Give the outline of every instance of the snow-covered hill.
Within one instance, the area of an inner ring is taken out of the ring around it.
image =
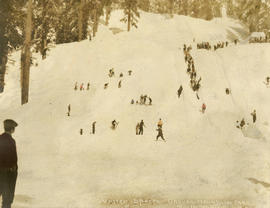
[[[112,28],[124,30],[126,26],[119,22],[122,13],[117,11],[113,14],[109,27],[100,26],[97,37],[91,43],[87,40],[77,43],[59,45],[51,50],[47,59],[42,61],[39,56],[34,60],[39,65],[31,67],[30,103],[20,107],[20,95],[19,52],[11,55],[16,64],[8,66],[5,93],[0,95],[0,119],[13,118],[20,124],[14,135],[17,142],[19,161],[19,172],[14,207],[36,208],[43,207],[105,207],[100,203],[108,198],[121,199],[143,198],[164,199],[229,199],[248,200],[262,208],[269,208],[269,189],[259,184],[252,183],[251,178],[270,183],[269,171],[270,167],[269,147],[270,99],[269,89],[263,83],[265,77],[270,75],[268,55],[270,51],[269,44],[234,45],[215,51],[197,50],[195,46],[196,42],[205,41],[216,42],[225,40],[244,39],[247,33],[241,25],[230,19],[216,19],[210,22],[177,15],[172,20],[160,15],[142,13],[138,28],[128,33],[124,31],[113,35]],[[184,43],[193,45],[191,53],[194,58],[196,71],[202,78],[199,101],[190,87],[182,47]],[[141,94],[148,94],[153,100],[153,106],[130,105],[131,99],[138,100]],[[167,141],[155,141],[156,133],[156,124],[161,117],[164,122],[164,136]],[[145,122],[146,127],[144,136],[135,136],[135,126],[142,118]],[[243,134],[236,126],[236,121],[244,117],[249,121],[250,125]],[[75,82],[86,84],[90,82],[90,91],[73,91]],[[252,125],[250,113],[257,109],[258,120],[256,124]],[[115,132],[110,128],[111,122],[115,119],[120,122]],[[182,97],[178,100],[176,92],[182,83],[184,89]],[[96,135],[90,134],[92,121],[97,121]],[[114,68],[116,76],[112,78],[108,77],[109,68]],[[206,103],[207,109],[205,114],[200,113],[201,103]],[[71,116],[67,117],[67,107],[71,103]],[[225,90],[228,86],[232,91],[232,95],[226,95]],[[108,89],[104,90],[104,83],[109,83]],[[122,87],[118,89],[118,83],[122,79]],[[84,135],[79,134],[80,128],[84,129]],[[131,76],[127,76],[129,69],[133,71]],[[171,207],[164,204],[156,207]],[[124,74],[123,78],[119,78],[120,73]]]

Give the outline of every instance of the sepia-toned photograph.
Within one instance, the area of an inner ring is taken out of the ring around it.
[[[0,208],[270,208],[270,0],[0,0]]]

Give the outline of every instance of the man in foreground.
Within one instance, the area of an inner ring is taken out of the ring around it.
[[[13,202],[15,190],[17,175],[17,168],[18,170],[17,161],[16,141],[12,138],[12,134],[14,133],[15,129],[18,125],[15,121],[8,119],[4,121],[4,128],[5,132],[1,135],[0,136],[0,196],[2,196],[2,208],[11,208],[11,205]]]

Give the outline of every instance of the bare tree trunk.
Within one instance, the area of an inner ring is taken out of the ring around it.
[[[129,7],[128,14],[128,31],[130,31],[131,23],[131,10]]]
[[[96,35],[97,29],[97,23],[98,25],[97,20],[97,9],[95,8],[93,12],[94,12],[94,17],[93,30],[93,37],[97,36]]]
[[[0,60],[0,93],[3,93],[4,89],[5,82],[5,78],[6,66],[8,58],[7,59],[7,54],[3,56],[2,57]]]
[[[84,38],[82,37],[83,35],[83,11],[84,1],[82,0],[80,1],[79,12],[78,26],[79,30],[78,41],[80,41]]]
[[[41,28],[42,26],[41,33],[42,31],[41,38],[41,46],[40,50],[42,57],[42,59],[45,59],[46,58],[47,44],[47,32],[48,34],[47,27],[49,27],[45,24],[47,23],[46,20],[47,4],[48,3],[44,1],[46,0],[42,0],[43,7],[42,10],[42,23]]]
[[[106,14],[105,25],[108,26],[109,25],[109,21],[111,12],[111,6],[107,6],[106,9]]]
[[[29,78],[30,74],[31,56],[31,50],[30,52],[31,47],[31,43],[32,23],[32,0],[28,0],[28,4],[26,21],[25,32],[25,39],[21,54],[21,103],[22,105],[27,103],[28,102],[29,92]]]

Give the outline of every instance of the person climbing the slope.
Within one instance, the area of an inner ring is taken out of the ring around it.
[[[181,85],[177,92],[178,93],[178,97],[179,99],[182,93],[183,89],[182,85]]]

